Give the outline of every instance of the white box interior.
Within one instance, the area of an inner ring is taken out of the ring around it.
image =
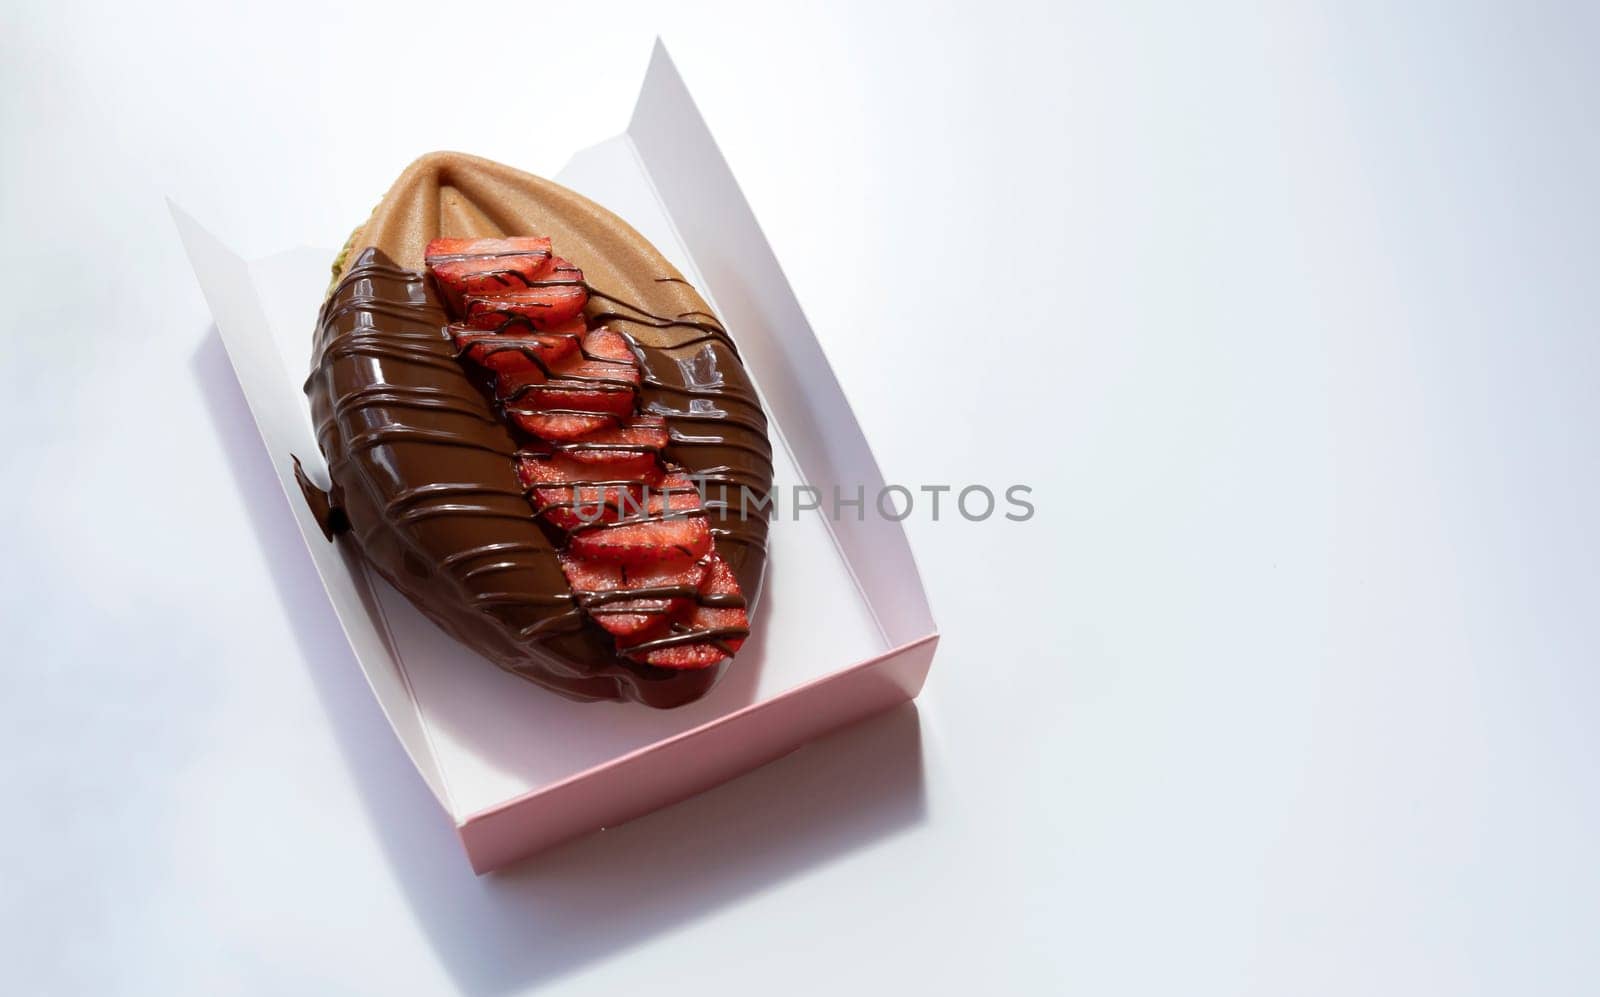
[[[932,620],[899,524],[880,520],[830,522],[821,512],[791,513],[793,485],[865,484],[869,494],[882,484],[869,450],[764,238],[664,52],[658,47],[629,133],[580,153],[556,179],[602,203],[636,227],[697,285],[733,331],[771,418],[780,513],[771,524],[766,581],[749,640],[720,684],[700,702],[661,712],[633,704],[570,702],[496,668],[439,630],[349,551],[322,538],[293,481],[291,454],[299,457],[314,480],[327,483],[300,383],[307,369],[315,315],[324,293],[333,250],[297,250],[247,264],[180,210],[173,211],[249,403],[329,595],[376,696],[431,789],[457,821],[869,658],[934,631]],[[719,285],[735,292],[726,311],[717,301]],[[689,243],[713,263],[703,269]],[[719,206],[709,219],[701,203]]]
[[[423,735],[438,764],[442,800],[458,819],[556,781],[889,649],[820,512],[808,512],[793,520],[785,508],[771,524],[766,582],[752,626],[752,636],[720,683],[703,700],[676,710],[659,711],[632,704],[571,702],[498,669],[436,627],[381,578],[361,567],[376,597],[395,661],[362,662],[365,668],[395,668],[409,688]],[[308,367],[311,338],[334,250],[300,250],[251,264],[253,282],[267,315],[268,332],[291,382],[279,388],[294,392],[301,416],[296,432],[305,442],[294,449],[313,478],[326,482],[309,415],[296,380]],[[627,149],[610,142],[600,160],[609,165],[600,185],[581,186],[565,175],[559,179],[611,208],[643,233],[699,287],[700,279],[649,194]],[[781,414],[770,413],[775,460],[774,486],[786,500],[794,484],[805,482],[783,442]],[[326,545],[313,524],[308,544]],[[738,340],[762,333],[758,330],[736,329]],[[761,371],[749,371],[759,390]]]

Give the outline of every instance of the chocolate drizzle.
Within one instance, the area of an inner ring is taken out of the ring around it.
[[[635,699],[663,707],[697,699],[715,682],[720,667],[674,672],[618,659],[611,637],[590,619],[652,590],[643,582],[632,591],[578,599],[568,588],[548,535],[522,492],[510,456],[532,444],[501,421],[505,413],[460,359],[442,327],[446,318],[429,280],[421,275],[427,243],[434,238],[490,238],[532,232],[549,237],[577,267],[553,279],[591,294],[585,317],[591,327],[603,323],[629,339],[643,374],[640,384],[585,384],[584,388],[633,392],[636,411],[662,416],[669,430],[663,457],[704,481],[704,511],[720,556],[735,573],[745,598],[756,604],[763,575],[767,524],[762,511],[772,476],[765,418],[734,344],[702,298],[642,236],[606,209],[559,185],[490,161],[457,153],[430,153],[409,164],[348,244],[334,292],[322,310],[308,391],[333,485],[326,495],[305,481],[307,499],[330,534],[346,532],[372,565],[445,629],[511,671],[580,699]],[[554,399],[530,394],[508,402],[508,409]],[[500,284],[519,291],[525,266]],[[741,488],[755,501],[741,506]]]
[[[620,306],[626,310],[598,310],[590,316],[628,335],[645,371],[640,386],[640,410],[664,417],[669,430],[668,459],[684,466],[700,484],[714,540],[753,602],[759,590],[768,523],[759,510],[769,497],[773,465],[764,412],[728,332],[708,313],[693,311],[669,319],[592,288],[593,297]],[[655,278],[656,282],[688,284],[681,277]],[[649,347],[642,345],[646,328],[651,331]],[[704,320],[689,319],[694,314],[706,315]],[[663,332],[686,330],[676,337]],[[728,549],[724,542],[738,545],[739,550]]]
[[[719,668],[676,671],[634,664],[614,654],[609,636],[587,621],[560,568],[550,538],[535,518],[511,463],[518,446],[456,357],[439,300],[424,275],[399,267],[371,247],[354,261],[320,312],[312,373],[307,383],[317,435],[336,488],[326,495],[300,475],[309,502],[330,536],[348,522],[369,562],[436,623],[509,670],[580,700],[631,698],[656,706],[671,706],[697,698],[714,682]]]
[[[525,357],[554,383],[579,381],[592,390],[637,392],[641,411],[664,417],[670,430],[667,458],[687,468],[711,495],[729,494],[732,501],[710,504],[713,536],[764,553],[767,521],[756,512],[767,500],[773,468],[765,417],[732,338],[712,313],[695,308],[670,317],[655,313],[578,277],[530,281],[518,273],[519,282],[530,288],[582,287],[592,299],[584,314],[591,327],[604,324],[626,336],[644,372],[640,386],[626,379],[568,373],[554,376],[537,347],[521,342],[471,343],[456,352],[458,358],[475,348],[483,355],[512,350]],[[757,592],[760,584],[760,558],[736,554],[728,559],[745,591]],[[525,316],[510,315],[490,332],[495,335],[535,328]],[[546,386],[529,383],[502,400],[508,411],[521,411],[514,405],[523,394],[538,392]],[[685,279],[675,276],[653,278],[655,283],[675,283],[693,289]],[[617,361],[583,352],[586,358],[603,364]],[[640,331],[651,330],[650,345],[643,345]],[[628,448],[608,443],[603,449],[620,450]]]

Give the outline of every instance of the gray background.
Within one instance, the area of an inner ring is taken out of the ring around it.
[[[559,984],[572,993],[1060,992],[1173,994],[1586,993],[1597,987],[1600,881],[1595,754],[1597,549],[1595,8],[1518,4],[780,5],[770,11],[621,3],[586,19],[575,7],[313,4],[152,10],[9,3],[0,14],[0,194],[7,337],[0,542],[7,648],[0,676],[0,965],[13,993],[517,993]],[[907,522],[945,638],[919,706],[855,729],[680,806],[479,881],[377,711],[319,591],[165,212],[167,194],[250,253],[341,241],[408,159],[451,146],[552,173],[572,150],[621,130],[657,30],[668,42],[784,263],[891,481],[1033,485],[1039,513],[1031,523]],[[393,89],[355,111],[346,96],[375,81]]]

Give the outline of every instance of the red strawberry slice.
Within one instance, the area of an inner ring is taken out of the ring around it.
[[[583,354],[592,361],[613,364],[626,364],[637,368],[637,359],[627,338],[608,327],[602,326],[590,332],[583,340]]]
[[[581,528],[573,536],[568,550],[575,556],[611,562],[646,564],[682,556],[697,558],[710,552],[712,544],[710,530],[697,493],[674,490],[663,495],[658,492],[650,495],[650,518],[624,516],[614,521],[594,524]]]
[[[587,331],[583,311],[590,296],[580,269],[553,255],[548,238],[518,237],[503,239],[438,239],[427,246],[427,264],[458,322],[448,329],[462,357],[494,373],[497,396],[508,419],[541,441],[537,450],[517,454],[517,471],[537,515],[569,535],[559,558],[570,587],[587,614],[617,639],[619,650],[635,661],[660,668],[689,669],[713,666],[738,650],[749,632],[745,603],[732,570],[717,556],[698,490],[680,468],[661,466],[661,455],[671,438],[662,416],[635,412],[642,373],[630,340],[607,327]]]
[[[608,461],[638,453],[658,453],[670,442],[665,420],[660,415],[636,414],[626,423],[607,426],[587,434],[579,439],[556,444],[556,449],[576,461],[590,463],[597,461]]]
[[[497,384],[508,392],[526,383],[542,383],[546,373],[579,350],[576,336],[552,333],[522,334],[506,334],[454,324],[448,330],[459,351],[467,358],[501,376]]]
[[[627,454],[613,461],[582,463],[558,454],[523,453],[518,457],[518,474],[536,511],[559,529],[573,531],[597,522],[612,522],[624,515],[632,517],[647,514],[649,507],[647,489],[661,481],[653,454]]]
[[[689,612],[706,573],[707,561],[682,558],[647,566],[633,566],[590,561],[562,554],[561,563],[570,587],[578,596],[580,605],[607,631],[620,638],[635,637]]]
[[[603,327],[590,332],[584,337],[580,353],[553,367],[548,382],[543,384],[525,383],[502,395],[508,410],[517,415],[539,412],[587,413],[625,417],[632,414],[640,378],[639,365],[626,339],[612,330]]]
[[[682,516],[699,511],[701,507],[701,497],[696,482],[676,466],[672,465],[650,486],[649,511],[652,516]]]
[[[516,416],[516,421],[527,432],[546,440],[558,442],[576,441],[594,433],[598,433],[622,424],[625,416],[565,410],[529,410]]]
[[[500,239],[435,239],[425,248],[425,262],[456,315],[460,315],[465,295],[484,295],[528,287],[550,269],[552,257],[550,240],[542,237],[516,237]]]
[[[469,294],[463,299],[468,323],[479,328],[495,328],[509,321],[518,321],[539,328],[549,328],[564,323],[581,314],[589,296],[580,270],[557,256],[523,289],[505,289],[484,295]]]
[[[575,346],[580,344],[586,333],[586,326],[582,315],[574,316],[562,322],[537,326],[529,320],[514,314],[497,315],[487,312],[481,312],[456,326],[511,335],[539,334],[553,336],[563,336],[573,338]]]
[[[497,328],[512,322],[524,324],[542,329],[565,323],[581,313],[588,300],[588,292],[581,287],[557,286],[503,291],[482,295],[471,294],[464,296],[463,302],[467,323],[478,328]]]
[[[633,396],[631,392],[612,390],[591,390],[573,391],[556,384],[538,385],[532,377],[519,378],[514,388],[502,395],[505,400],[505,411],[520,428],[537,437],[558,438],[549,432],[553,428],[567,431],[566,435],[578,435],[628,419],[633,407]],[[580,426],[566,421],[575,418],[586,418]]]
[[[564,485],[619,481],[655,486],[661,482],[662,477],[654,454],[646,452],[627,452],[603,461],[583,462],[577,461],[564,454],[538,452],[518,453],[518,470],[526,485]]]
[[[630,657],[656,667],[680,669],[708,667],[737,652],[748,635],[749,623],[744,600],[733,571],[721,558],[713,554],[695,602],[687,617],[641,632],[641,639],[621,649]]]

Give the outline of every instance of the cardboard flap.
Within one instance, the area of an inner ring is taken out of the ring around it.
[[[654,711],[631,704],[571,702],[496,668],[432,624],[385,581],[372,575],[348,542],[325,542],[295,480],[292,456],[298,455],[314,482],[328,484],[299,377],[309,367],[312,333],[334,251],[298,250],[247,264],[175,205],[172,212],[293,514],[352,647],[385,713],[429,787],[458,824],[536,796],[644,756],[674,757],[689,739],[706,739],[694,783],[760,762],[758,755],[718,754],[729,716],[788,697],[794,709],[757,711],[763,715],[794,717],[791,725],[766,731],[779,748],[860,712],[843,678],[875,675],[874,662],[900,676],[871,702],[914,695],[931,655],[932,617],[900,525],[875,518],[830,523],[818,510],[795,516],[787,503],[771,531],[764,596],[756,606],[752,634],[729,673],[704,699],[673,711]],[[881,487],[881,476],[847,403],[758,225],[669,60],[658,43],[629,132],[578,153],[556,179],[624,217],[700,288],[732,330],[772,423],[775,489],[790,495],[799,484]],[[547,825],[635,811],[627,777],[593,784],[618,797],[582,814],[545,815]]]
[[[885,482],[845,396],[753,212],[664,46],[658,39],[627,134],[702,282],[700,286],[735,335],[750,366],[762,372],[761,387],[771,410],[785,413],[783,439],[810,485],[822,489],[827,503],[837,485],[844,499],[854,499],[859,485],[868,504],[864,520],[847,514],[829,522],[831,530],[865,594],[870,592],[874,612],[890,646],[910,642],[934,630],[932,613],[902,525],[874,517],[871,506]]]
[[[415,702],[379,612],[373,585],[363,565],[340,545],[325,541],[295,478],[293,459],[297,455],[318,485],[328,484],[303,395],[286,371],[258,292],[254,269],[170,200],[169,207],[287,501],[344,631],[385,714],[431,791],[449,811],[450,806],[444,783]],[[308,289],[312,310],[321,302],[314,285]],[[312,326],[305,324],[304,347],[309,354]],[[276,258],[266,263],[282,266],[283,260]],[[332,257],[318,253],[323,262]]]

